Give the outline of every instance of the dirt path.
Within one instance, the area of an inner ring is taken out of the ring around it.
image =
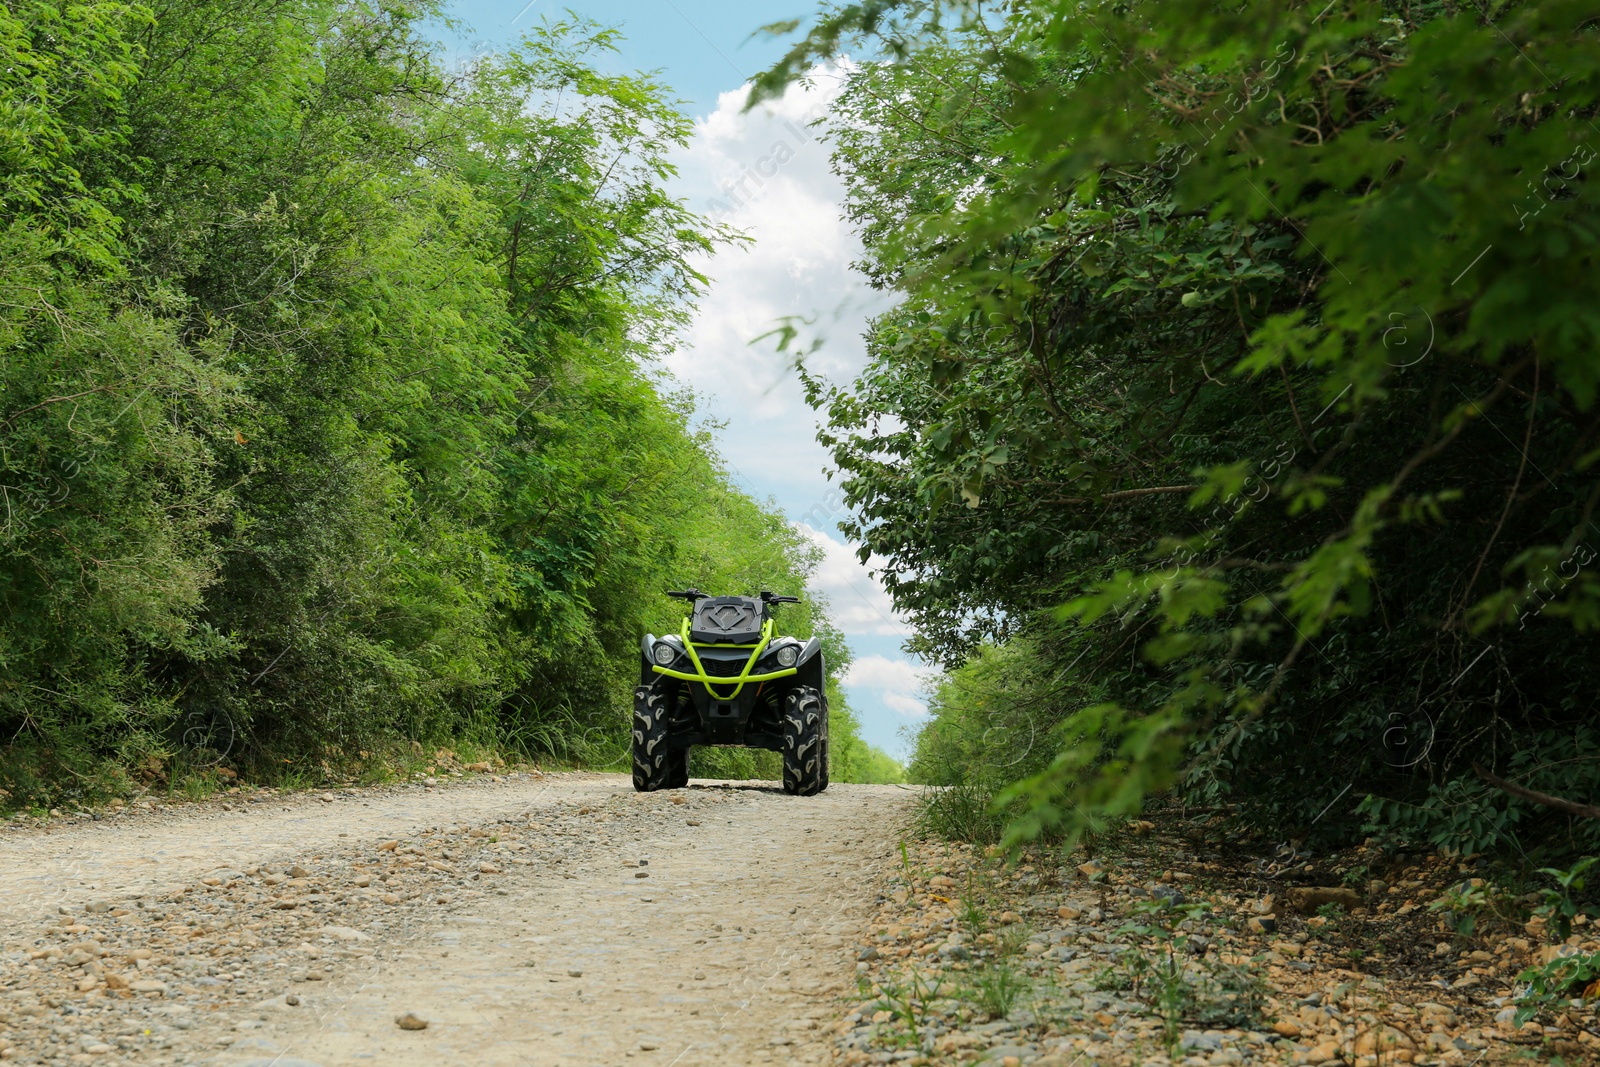
[[[823,1062],[829,1043],[818,1030],[855,977],[854,943],[873,898],[870,880],[895,845],[910,792],[893,787],[835,786],[816,798],[788,798],[769,783],[694,783],[688,790],[639,796],[618,776],[565,775],[444,787],[349,791],[324,802],[312,796],[140,815],[46,832],[6,832],[0,839],[0,1057],[10,1062],[258,1065],[417,1064],[551,1065]],[[424,1030],[402,1030],[395,1018],[409,1011],[429,1023]]]

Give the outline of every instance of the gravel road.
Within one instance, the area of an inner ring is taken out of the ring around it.
[[[620,775],[565,774],[292,795],[256,792],[165,810],[131,810],[96,822],[0,832],[0,1059],[17,1063],[272,1065],[413,1064],[552,1065],[822,1063],[830,1043],[823,1030],[854,983],[856,942],[875,899],[874,878],[895,848],[911,793],[898,787],[836,785],[814,798],[785,797],[773,783],[694,782],[687,790],[638,795]]]

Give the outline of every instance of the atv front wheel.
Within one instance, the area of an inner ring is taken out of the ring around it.
[[[826,717],[822,700],[817,690],[810,687],[799,687],[786,695],[782,724],[783,790],[790,795],[812,796],[826,787],[826,750],[824,736]]]
[[[684,788],[688,783],[688,752],[684,749],[671,747],[668,740],[676,694],[657,686],[641,687],[635,693],[632,739],[633,767],[633,783],[636,791],[647,792],[667,788]]]

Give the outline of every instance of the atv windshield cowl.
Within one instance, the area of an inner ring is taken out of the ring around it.
[[[773,639],[773,623],[769,618],[762,624],[756,645],[750,646],[742,642],[706,642],[692,639],[691,621],[685,618],[680,636],[694,669],[693,673],[674,670],[657,664],[651,666],[652,672],[683,681],[698,682],[704,685],[713,698],[720,701],[730,701],[737,697],[747,683],[763,683],[798,674],[796,668],[784,668],[757,674],[751,672]],[[697,645],[701,648],[751,648],[740,674],[731,677],[709,675],[697,651]],[[733,686],[732,691],[725,693],[718,691],[718,687]]]
[[[767,603],[758,598],[739,596],[705,597],[695,602],[691,616],[689,635],[695,642],[706,644],[754,644],[764,639],[770,619],[770,613]]]

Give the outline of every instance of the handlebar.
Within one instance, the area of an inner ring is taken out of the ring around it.
[[[691,602],[710,597],[712,594],[704,593],[692,587],[685,590],[667,590],[666,595],[673,598],[685,599]],[[770,605],[785,603],[801,603],[800,597],[794,596],[783,596],[764,590],[759,594],[761,600]]]

